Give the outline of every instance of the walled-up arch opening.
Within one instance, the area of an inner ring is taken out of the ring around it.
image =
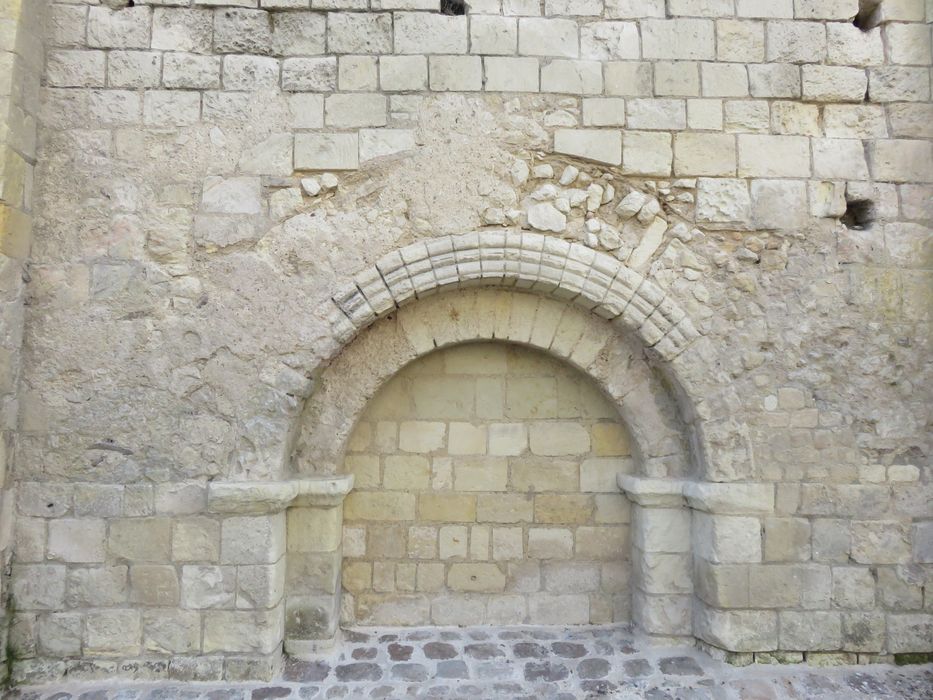
[[[524,346],[499,342],[480,342],[451,346],[416,359],[391,378],[370,401],[351,434],[342,469],[356,478],[344,507],[343,622],[362,625],[605,624],[630,621],[629,503],[617,487],[617,474],[633,472],[630,438],[615,408],[592,381],[565,362]]]

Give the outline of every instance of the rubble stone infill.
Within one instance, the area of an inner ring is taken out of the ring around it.
[[[690,647],[668,648],[652,647],[624,628],[616,627],[563,628],[558,627],[361,629],[344,631],[344,644],[331,655],[312,660],[287,659],[279,681],[271,683],[210,684],[206,683],[68,684],[13,689],[8,700],[317,700],[336,698],[468,698],[494,699],[541,698],[568,700],[587,698],[726,700],[768,700],[795,699],[854,700],[859,698],[933,700],[933,665],[898,667],[886,665],[824,667],[756,664],[744,667],[730,666]]]

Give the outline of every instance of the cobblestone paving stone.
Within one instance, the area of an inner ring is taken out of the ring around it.
[[[715,660],[691,647],[669,648],[650,647],[623,628],[517,627],[513,628],[365,629],[345,631],[344,644],[330,655],[309,661],[290,659],[284,664],[280,680],[270,683],[91,683],[17,688],[6,695],[9,700],[319,700],[334,698],[481,698],[571,700],[582,698],[609,698],[659,700],[782,700],[787,699],[854,700],[864,698],[884,699],[933,700],[933,665],[902,667],[883,665],[818,668],[799,665],[756,665],[738,668]]]

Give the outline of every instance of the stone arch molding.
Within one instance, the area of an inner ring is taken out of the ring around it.
[[[726,373],[718,368],[715,351],[680,306],[664,289],[610,255],[558,238],[530,232],[503,230],[475,232],[420,241],[388,254],[360,273],[330,300],[329,318],[337,357],[362,330],[414,302],[440,293],[482,287],[506,288],[574,306],[604,320],[607,331],[593,361],[601,354],[613,334],[638,342],[678,406],[690,445],[678,456],[641,444],[645,476],[685,473],[689,456],[694,478],[712,481],[742,481],[756,478],[747,429],[739,415],[741,403]],[[485,324],[485,334],[472,336],[458,324],[436,325],[410,334],[409,343],[421,354],[447,343],[496,338],[529,344],[559,355],[562,347],[556,332],[547,348],[543,344],[544,327],[524,337],[522,323],[512,330],[499,316],[498,327]],[[338,462],[341,449],[332,445],[338,426],[318,391],[310,399],[311,409],[322,414],[312,419],[324,428],[315,438],[323,440],[309,457],[317,462],[316,471],[331,471]],[[627,387],[615,386],[633,377],[604,367],[605,377],[576,358],[564,356],[598,382],[637,431],[637,421],[621,400]],[[372,377],[401,368],[384,355],[384,367],[372,366]],[[656,460],[681,462],[663,471]],[[307,462],[294,465],[300,472],[307,471]],[[458,337],[444,337],[455,327]]]

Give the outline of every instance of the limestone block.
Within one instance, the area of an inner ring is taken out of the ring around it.
[[[652,64],[648,62],[640,62],[627,61],[623,62],[609,62],[604,65],[604,72],[605,94],[610,95],[633,96],[650,96],[652,92]]]
[[[445,444],[446,424],[441,422],[421,421],[405,421],[399,425],[399,447],[402,451],[416,453],[428,453],[443,449]]]
[[[933,144],[927,141],[913,140],[895,140],[877,140],[871,147],[871,164],[873,176],[878,180],[894,182],[933,182]]]
[[[419,91],[427,88],[427,58],[423,56],[382,56],[379,61],[380,84],[383,91]]]
[[[691,564],[690,557],[684,554],[674,554],[638,552],[636,556],[632,557],[634,581],[638,588],[649,594],[663,594],[684,595],[691,594],[693,590]]]
[[[162,82],[165,87],[170,88],[205,89],[215,89],[220,87],[220,75],[221,61],[220,57],[209,56],[187,53],[166,53],[163,58]]]
[[[655,508],[635,507],[633,511],[633,539],[635,546],[644,552],[665,553],[683,553],[691,551],[691,512],[684,508]]]
[[[589,624],[589,597],[584,594],[551,595],[547,594],[536,594],[528,597],[528,623],[543,625],[564,625]]]
[[[929,650],[929,641],[933,636],[933,615],[929,614],[911,613],[913,614],[890,614],[886,615],[887,627],[887,652],[895,654]]]
[[[638,27],[636,22],[602,21],[582,25],[580,29],[580,54],[582,58],[600,61],[640,59]]]
[[[693,517],[693,541],[695,554],[714,563],[753,563],[762,561],[761,532],[761,522],[756,518],[732,516],[722,516],[696,512]]]
[[[153,562],[167,562],[171,560],[171,520],[167,518],[134,518],[111,520],[109,524],[109,537],[108,548],[111,556],[125,559],[136,562],[146,561]]]
[[[200,651],[201,621],[200,614],[194,611],[172,610],[159,610],[157,611],[143,611],[142,617],[143,633],[143,651],[159,654],[182,654]]]
[[[584,454],[590,451],[590,437],[585,427],[577,423],[567,422],[549,422],[547,423],[532,423],[529,427],[531,450],[533,454],[545,456],[558,456]]]
[[[686,128],[686,104],[684,100],[668,99],[639,99],[627,100],[627,125],[633,129],[660,130],[677,130]]]
[[[750,608],[783,608],[787,607],[824,608],[829,606],[831,579],[829,568],[823,565],[793,564],[775,564],[763,566],[753,566],[749,568]]]
[[[470,423],[454,422],[449,424],[448,454],[455,455],[467,455],[486,454],[486,426],[477,426]]]
[[[750,607],[749,565],[719,564],[713,564],[698,558],[694,564],[696,592],[699,599],[716,608],[745,608]]]
[[[475,597],[449,595],[437,598],[431,601],[431,622],[436,625],[464,625],[477,624],[485,619],[485,605],[483,600]]]
[[[104,77],[105,73],[106,55],[104,51],[57,50],[49,52],[46,59],[46,80],[50,86],[63,87],[101,87],[105,84]]]
[[[659,96],[698,96],[700,92],[699,64],[695,62],[680,62],[657,62],[654,67],[655,77],[655,93]]]
[[[761,135],[753,134],[738,134],[738,164],[740,176],[763,177],[797,177],[810,174],[810,156],[809,141],[806,137]]]
[[[482,89],[482,59],[477,56],[430,56],[429,63],[430,89],[436,91],[477,91]]]
[[[210,53],[212,49],[213,13],[210,9],[188,9],[155,7],[153,14],[151,48],[166,51],[177,51],[197,53]]]
[[[565,19],[537,18],[520,18],[519,23],[519,29],[518,50],[520,55],[531,56],[548,56],[574,58],[579,57],[578,27],[576,21]]]
[[[154,496],[154,505],[156,513],[174,515],[196,514],[204,511],[206,504],[206,489],[204,485],[199,483],[175,482],[156,485]]]
[[[736,12],[738,16],[742,17],[765,18],[793,18],[794,14],[793,0],[737,0]]]
[[[518,32],[517,20],[513,18],[494,15],[474,15],[470,21],[470,49],[471,53],[487,55],[511,55],[516,53]]]
[[[524,551],[522,527],[495,527],[492,531],[492,555],[494,560],[519,560],[523,558]]]
[[[884,63],[884,51],[880,26],[866,32],[850,23],[829,23],[827,27],[828,51],[828,62],[832,64],[852,66],[859,66],[878,65]]]
[[[670,595],[656,596],[648,595],[640,591],[634,591],[633,596],[633,616],[636,624],[648,634],[677,636],[691,634],[691,612],[692,608],[690,596],[676,596]]]
[[[676,135],[674,141],[674,174],[680,176],[689,175],[723,176],[735,175],[736,152],[735,137],[724,134],[682,133]]]
[[[69,612],[67,613],[52,613],[40,616],[38,620],[38,639],[40,652],[44,655],[55,657],[80,656],[81,652],[82,632],[82,614]]]
[[[527,553],[529,557],[537,559],[568,559],[572,557],[573,551],[573,534],[570,530],[562,528],[529,528],[528,533]]]
[[[65,603],[69,608],[88,607],[107,607],[120,605],[126,603],[128,599],[128,587],[127,580],[128,568],[124,566],[114,566],[97,568],[78,568],[70,570],[67,575],[67,579]]]
[[[158,565],[137,565],[129,567],[130,601],[137,604],[152,606],[177,606],[179,601],[179,584],[177,574],[174,566]]]
[[[468,36],[466,16],[450,16],[434,14],[401,12],[394,15],[394,43],[395,53],[404,54],[467,54]]]
[[[777,133],[785,134],[818,135],[822,132],[819,116],[820,112],[818,106],[798,103],[798,102],[783,101],[772,103],[772,130]]]
[[[452,591],[471,592],[502,592],[505,588],[506,579],[498,565],[490,563],[454,563],[450,567],[447,577],[447,585]]]
[[[580,468],[580,490],[586,492],[618,493],[617,478],[618,474],[631,472],[633,467],[630,460],[615,458],[592,458],[582,461]]]
[[[709,97],[740,97],[749,95],[749,82],[747,70],[744,64],[726,63],[701,63],[701,78],[703,95]]]
[[[778,613],[774,611],[722,611],[704,606],[699,606],[694,612],[694,633],[704,641],[720,648],[738,652],[763,651],[778,649]],[[782,644],[780,648],[793,648]]]
[[[203,561],[208,562],[217,561],[220,553],[220,524],[216,520],[202,517],[194,517],[176,520],[172,525],[172,561]]]
[[[80,519],[62,518],[49,521],[47,557],[66,562],[103,562],[105,558],[106,525],[104,520],[94,519]]]
[[[851,20],[858,14],[859,4],[857,0],[794,0],[795,16],[799,18],[812,19],[847,20]]]
[[[231,608],[235,605],[236,587],[236,569],[232,566],[187,565],[182,567],[181,590],[181,607],[191,609],[220,608]]]
[[[906,563],[910,561],[909,526],[903,522],[891,521],[851,521],[851,557],[854,562],[865,564],[889,564]]]
[[[423,493],[418,496],[418,509],[419,517],[423,520],[457,522],[472,522],[476,520],[476,496],[463,494]]]
[[[830,179],[854,179],[867,180],[869,176],[864,147],[860,140],[834,139],[812,139],[814,176]]]
[[[842,624],[840,612],[808,611],[804,612],[790,611],[780,611],[780,648],[791,650],[820,651],[833,651],[842,648]]]
[[[286,570],[286,585],[289,590],[299,589],[324,594],[334,594],[338,589],[339,585],[341,556],[339,552],[311,553],[289,553]],[[397,543],[397,554],[402,557],[405,549],[404,539]],[[382,538],[383,543],[388,538]]]
[[[911,537],[913,554],[913,561],[917,563],[933,563],[933,523],[929,522],[925,522],[915,523],[912,527]]]
[[[218,53],[231,53],[269,55],[272,51],[272,18],[266,11],[253,9],[230,8],[214,13],[214,50]]]
[[[881,652],[884,647],[885,625],[885,615],[880,612],[849,612],[842,614],[843,640],[842,649],[849,652]]]
[[[545,460],[521,459],[512,462],[512,487],[517,490],[525,492],[558,491],[574,491],[578,489],[579,469],[577,463],[551,459]]]
[[[826,50],[826,35],[823,23],[796,20],[798,21],[775,21],[767,23],[767,58],[768,62],[789,63],[819,63],[823,61]]]
[[[250,56],[228,55],[223,58],[223,85],[226,90],[237,90],[250,91],[265,88],[270,89],[277,88],[280,68],[278,59],[256,56]]]
[[[849,560],[849,553],[851,548],[850,539],[850,526],[849,521],[825,519],[821,518],[813,521],[812,526],[812,539],[813,559],[817,561],[824,561],[845,562]]]
[[[926,66],[930,64],[931,48],[931,37],[928,24],[906,24],[888,23],[884,27],[889,49],[890,61],[897,64],[906,64]],[[876,61],[880,63],[884,61]]]
[[[392,54],[392,16],[388,13],[361,13],[327,12],[327,52],[335,54]]]
[[[149,48],[151,17],[151,10],[147,7],[128,7],[115,10],[102,6],[89,8],[87,23],[87,44],[92,47],[126,49],[131,48],[144,49]]]
[[[503,458],[493,457],[459,458],[454,461],[454,489],[461,491],[503,491],[507,490],[508,474],[508,461]]]
[[[795,65],[781,64],[748,65],[750,92],[753,97],[779,97],[791,98],[800,97],[801,91],[800,67]]]
[[[860,102],[864,100],[868,86],[868,77],[863,69],[837,66],[828,66],[806,65],[802,67],[802,93],[805,100],[824,102]]]
[[[673,153],[670,134],[632,131],[626,131],[624,135],[623,164],[623,171],[628,174],[668,177],[672,172]]]
[[[160,86],[161,70],[162,54],[155,52],[131,51],[115,51],[108,52],[107,63],[108,84],[112,87],[119,88],[148,88]]]
[[[209,610],[204,615],[203,653],[230,652],[255,653],[272,653],[281,643],[284,636],[284,618],[282,608],[277,607],[270,610],[254,611],[231,611]]]
[[[488,425],[489,441],[489,454],[499,456],[516,456],[521,454],[527,449],[528,443],[527,427],[522,423],[496,423]]]
[[[695,60],[715,60],[715,49],[714,22],[706,19],[647,19],[640,22],[642,37],[642,51],[644,59]]]
[[[779,518],[773,517],[764,519],[764,560],[769,562],[790,561],[805,561],[810,559],[810,524],[807,519],[799,518]]]
[[[343,514],[341,506],[327,508],[317,507],[297,507],[289,508],[286,515],[287,551],[306,552],[328,552],[337,550],[341,543]]]
[[[869,610],[875,607],[875,579],[870,569],[866,567],[842,566],[834,566],[832,570],[832,601],[834,606],[839,608],[861,610]]]
[[[554,59],[544,64],[541,69],[541,91],[574,94],[600,94],[603,88],[602,83],[602,64],[597,61],[571,60]]]
[[[263,516],[232,517],[223,519],[221,527],[221,564],[250,564],[273,563],[279,560],[284,554],[286,545],[285,512]]]
[[[492,625],[512,625],[521,624],[525,621],[527,614],[527,609],[525,597],[516,595],[505,595],[501,596],[486,596],[486,603],[487,607],[486,614],[486,623]]]
[[[88,612],[85,620],[84,639],[84,652],[89,655],[112,656],[133,656],[138,655],[141,641],[141,619],[139,611],[131,610],[96,610]]]
[[[537,92],[539,88],[539,68],[538,59],[530,58],[484,57],[485,73],[485,91],[520,92]]]
[[[583,122],[585,126],[625,126],[625,101],[621,98],[583,98]]]
[[[790,230],[806,225],[808,215],[807,202],[807,190],[804,182],[787,180],[752,180],[750,189],[753,206],[752,219],[755,227],[760,229],[771,228]]]
[[[329,92],[337,89],[337,73],[338,63],[336,57],[299,57],[297,58],[286,58],[282,63],[282,89],[286,91],[301,92]]]
[[[724,103],[724,131],[732,132],[766,133],[770,130],[769,106],[767,101],[730,100]]]
[[[254,609],[271,608],[276,606],[282,601],[285,591],[286,563],[284,559],[270,565],[263,565],[241,566],[237,568],[237,583],[236,608]]]
[[[370,56],[353,56],[343,55],[338,60],[338,85],[341,90],[350,91],[373,91],[378,89],[378,61],[376,57]]]
[[[348,495],[344,505],[344,512],[346,521],[366,520],[370,521],[399,520],[415,520],[415,494],[403,493],[353,492]]]
[[[300,56],[312,54],[320,54],[325,52],[325,16],[320,13],[300,13],[281,12],[271,14],[272,28],[271,51],[274,55],[291,56]]]
[[[439,528],[439,554],[441,559],[460,558],[466,558],[468,549],[468,530],[466,526],[454,525],[450,525]]]
[[[765,52],[764,31],[764,23],[758,22],[729,19],[721,19],[716,22],[717,50],[717,58],[721,61],[733,61],[743,63],[758,63],[763,61]]]
[[[592,513],[592,500],[588,496],[576,494],[540,494],[535,496],[534,519],[536,523],[567,524],[578,523],[584,523],[590,520]]]
[[[624,557],[629,548],[629,532],[626,526],[582,526],[577,528],[575,535],[575,549],[577,556],[588,559],[605,560],[618,560]]]
[[[314,170],[354,170],[359,167],[358,136],[354,133],[303,133],[295,135],[295,169]]]
[[[383,482],[384,488],[396,490],[415,490],[428,488],[431,480],[431,467],[427,458],[419,455],[396,455],[386,457],[384,471]]]
[[[896,105],[890,105],[888,109],[892,135],[900,137],[911,137],[930,138],[933,133],[933,108],[928,104],[905,103]]]
[[[533,498],[530,494],[518,493],[510,493],[508,494],[482,494],[478,496],[477,509],[477,519],[482,522],[514,523],[519,522],[531,522],[533,518]]]
[[[930,101],[930,86],[927,80],[927,70],[920,67],[886,66],[869,69],[869,97],[872,102],[878,103],[908,101]]]

